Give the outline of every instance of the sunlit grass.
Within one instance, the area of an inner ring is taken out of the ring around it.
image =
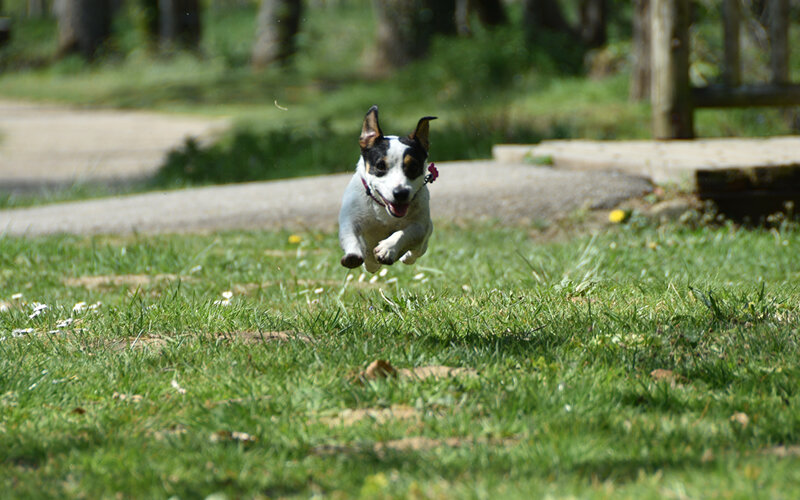
[[[414,267],[394,266],[375,276],[341,268],[335,234],[299,231],[234,233],[200,236],[58,237],[0,240],[0,409],[1,481],[11,496],[149,496],[205,496],[218,491],[231,496],[359,495],[471,497],[482,494],[521,498],[533,495],[657,498],[680,492],[693,496],[793,496],[798,484],[798,326],[800,267],[795,255],[800,233],[790,224],[771,230],[650,225],[635,214],[628,223],[573,240],[546,242],[524,228],[437,226],[429,252]],[[383,358],[401,374],[385,380],[365,378],[366,366]],[[446,367],[462,370],[440,378],[415,376]]]

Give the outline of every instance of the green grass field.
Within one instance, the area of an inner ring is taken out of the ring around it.
[[[394,266],[372,278],[340,268],[336,235],[325,233],[251,232],[201,236],[0,238],[0,458],[0,481],[7,497],[150,498],[240,497],[501,498],[796,498],[800,491],[800,399],[797,386],[800,228],[787,224],[770,230],[682,225],[654,226],[635,217],[631,223],[562,241],[544,241],[538,231],[492,225],[437,227],[429,253],[414,268]],[[366,369],[375,360],[387,360],[399,376],[373,379]]]

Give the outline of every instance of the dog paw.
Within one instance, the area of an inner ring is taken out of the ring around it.
[[[352,253],[348,253],[342,257],[341,262],[342,266],[353,269],[359,267],[364,262],[363,258],[359,255]]]
[[[410,251],[407,251],[400,259],[400,261],[404,264],[409,265],[414,264],[417,259],[417,255],[416,255]]]
[[[395,261],[395,252],[393,246],[385,243],[385,241],[382,241],[375,247],[374,252],[375,257],[378,262],[382,264],[388,265],[392,265]]]

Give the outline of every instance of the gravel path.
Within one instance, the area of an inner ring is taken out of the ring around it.
[[[9,235],[128,233],[190,232],[244,228],[331,229],[335,227],[341,196],[351,174],[341,174],[288,180],[228,185],[135,195],[0,211],[0,231]],[[649,181],[642,178],[618,174],[557,171],[525,165],[512,165],[486,161],[438,163],[440,178],[430,186],[432,195],[431,208],[434,221],[463,221],[475,219],[497,219],[503,223],[515,224],[561,217],[579,208],[609,208],[626,199],[640,195],[650,189]]]

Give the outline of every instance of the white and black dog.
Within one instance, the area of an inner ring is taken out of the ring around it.
[[[429,121],[436,117],[424,117],[420,119],[415,130],[408,137],[384,136],[378,122],[378,107],[373,105],[366,114],[359,142],[361,153],[355,172],[345,191],[339,218],[339,240],[344,253],[340,263],[347,268],[356,268],[363,263],[367,271],[374,273],[384,264],[390,265],[399,260],[405,264],[412,264],[426,252],[428,240],[433,230],[429,209],[429,193],[426,184],[433,181],[438,173],[431,164],[428,175],[425,170],[429,147]]]

